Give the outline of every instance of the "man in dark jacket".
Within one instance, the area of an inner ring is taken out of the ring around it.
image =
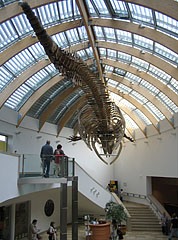
[[[47,143],[42,147],[40,156],[42,160],[43,164],[43,176],[48,178],[49,176],[50,167],[50,163],[53,157],[53,149],[51,145],[50,147],[50,142],[49,140],[45,142]]]
[[[177,238],[178,236],[178,219],[175,213],[172,215],[171,224],[171,233],[169,239],[170,240],[172,240],[172,236],[173,238],[175,231],[176,233]]]

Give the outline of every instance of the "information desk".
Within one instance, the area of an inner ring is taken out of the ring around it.
[[[111,223],[106,223],[104,224],[89,224],[90,230],[92,233],[92,234],[89,239],[94,240],[109,240],[110,234],[110,227]]]

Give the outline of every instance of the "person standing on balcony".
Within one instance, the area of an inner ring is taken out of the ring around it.
[[[63,150],[62,151],[62,146],[63,145],[59,144],[57,145],[57,149],[55,149],[54,153],[55,159],[54,157],[55,161],[55,176],[57,177],[61,176],[61,166],[63,159],[62,155],[63,156],[65,156],[65,154]]]
[[[51,141],[47,140],[45,145],[43,146],[42,147],[41,151],[40,156],[42,160],[43,166],[43,176],[47,178],[49,177],[50,165],[50,163],[53,157],[53,149],[51,145],[50,147],[50,142]]]

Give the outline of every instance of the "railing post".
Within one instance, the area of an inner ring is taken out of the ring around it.
[[[24,163],[25,157],[23,153],[22,158],[22,175],[24,178]]]
[[[73,167],[72,172],[72,176],[75,176],[75,159],[73,157],[72,162],[72,169]]]

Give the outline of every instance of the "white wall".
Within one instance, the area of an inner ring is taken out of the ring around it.
[[[7,199],[13,198],[13,197],[18,195],[18,188],[17,184],[18,176],[18,160],[19,162],[18,156],[16,156],[5,154],[0,153],[0,176],[1,180],[0,187],[0,202],[2,202],[6,200]]]
[[[146,180],[147,176],[178,177],[178,140],[177,115],[176,114],[175,119],[175,123],[176,129],[169,129],[165,131],[165,121],[162,122],[162,127],[165,132],[162,132],[161,135],[151,136],[148,139],[144,138],[136,140],[135,144],[130,142],[126,142],[121,154],[119,158],[114,165],[114,175],[116,179],[118,179],[121,188],[126,192],[141,194],[146,195],[147,193],[147,187],[150,194],[150,189],[148,188]]]

